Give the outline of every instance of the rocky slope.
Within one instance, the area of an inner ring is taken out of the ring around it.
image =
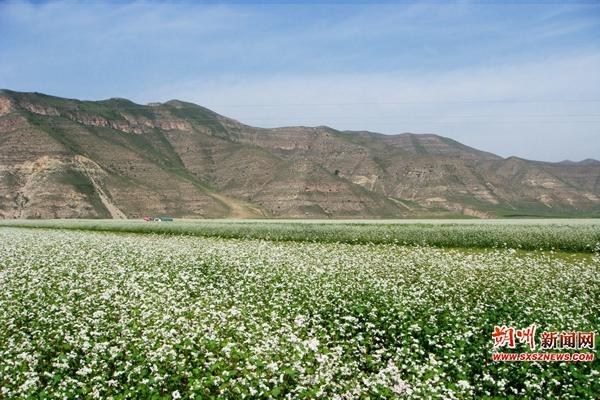
[[[177,101],[139,105],[121,98],[94,102],[59,98],[36,93],[24,93],[2,90],[0,94],[0,218],[118,218],[165,214],[181,217],[206,217],[377,218],[443,216],[600,216],[600,163],[594,160],[554,163],[536,162],[513,157],[505,159],[440,136],[411,134],[385,135],[369,132],[344,132],[325,127],[292,127],[269,129],[250,127],[194,104]]]

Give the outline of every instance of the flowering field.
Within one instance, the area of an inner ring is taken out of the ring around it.
[[[263,239],[277,241],[316,242],[363,244],[390,244],[470,248],[510,248],[530,250],[558,250],[574,252],[590,252],[600,250],[600,219],[516,219],[510,220],[359,220],[352,221],[316,220],[179,220],[167,223],[149,223],[142,220],[0,220],[0,226],[52,228],[131,233],[155,233],[243,239]]]
[[[600,256],[587,253],[524,252],[510,249],[458,250],[390,244],[361,244],[210,238],[191,236],[78,231],[0,227],[0,398],[393,398],[450,398],[513,397],[590,399],[600,397],[600,362],[492,362],[494,325],[525,327],[535,323],[545,330],[599,331],[600,323]]]

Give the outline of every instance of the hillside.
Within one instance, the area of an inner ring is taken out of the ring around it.
[[[2,90],[0,94],[0,218],[118,218],[160,214],[192,218],[255,217],[308,218],[355,218],[541,216],[600,216],[600,162],[593,160],[553,163],[531,161],[514,157],[505,159],[440,136],[411,134],[383,135],[371,132],[338,131],[327,127],[292,127],[265,129],[248,126],[194,104],[175,100],[147,105],[139,105],[124,99],[85,101],[66,99],[35,93],[24,93]]]

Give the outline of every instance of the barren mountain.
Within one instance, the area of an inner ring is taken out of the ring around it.
[[[127,100],[83,101],[54,97],[36,93],[24,93],[2,90],[0,94],[0,218],[118,218],[160,214],[181,217],[245,217],[376,218],[442,216],[600,216],[600,162],[593,160],[553,163],[531,161],[514,157],[505,159],[440,136],[411,134],[385,135],[369,132],[338,131],[327,127],[293,127],[264,129],[248,126],[194,104],[177,101],[139,105]]]

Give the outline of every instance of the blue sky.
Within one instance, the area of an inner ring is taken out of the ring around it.
[[[391,134],[404,132],[436,133],[500,155],[552,161],[600,157],[600,2],[483,2],[352,2],[210,2],[206,3],[172,2],[101,3],[0,1],[0,88],[42,92],[59,96],[87,99],[122,97],[141,103],[179,99],[194,102],[249,124],[266,127],[290,125],[328,125],[338,129],[368,130]]]

